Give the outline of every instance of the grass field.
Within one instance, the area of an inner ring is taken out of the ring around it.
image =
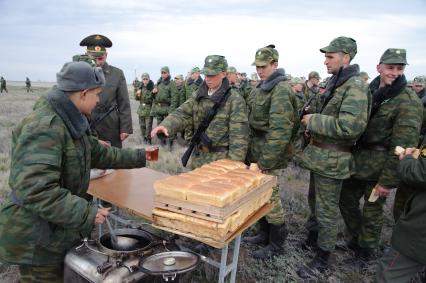
[[[290,164],[288,168],[282,172],[279,182],[283,188],[282,197],[286,215],[286,221],[289,233],[285,246],[285,254],[264,262],[254,260],[250,255],[254,247],[243,244],[241,248],[239,268],[237,282],[249,283],[254,282],[301,282],[296,273],[297,268],[312,257],[313,253],[302,251],[299,247],[300,242],[307,236],[304,227],[304,223],[308,213],[308,207],[306,198],[309,174],[304,170]],[[48,91],[49,84],[37,84],[33,87],[34,93],[27,94],[23,82],[22,84],[8,85],[9,94],[0,96],[0,202],[6,197],[9,190],[7,182],[9,172],[11,135],[13,127],[17,125],[25,115],[31,112],[34,103],[38,97]],[[332,258],[332,267],[327,273],[320,276],[317,281],[309,282],[372,282],[376,266],[376,261],[372,261],[367,271],[361,273],[342,263],[344,259],[349,258],[352,254],[337,251]],[[158,162],[149,165],[151,168],[171,174],[176,174],[184,170],[180,163],[180,157],[185,149],[177,145],[172,153],[160,147],[160,158]],[[181,282],[215,282],[214,273],[210,267],[203,265],[189,276],[185,276]],[[140,146],[142,142],[136,112],[138,102],[131,98],[134,134],[129,137],[123,146],[128,147]],[[17,271],[16,267],[0,263],[0,282],[18,282]],[[388,204],[385,211],[386,217],[381,244],[382,248],[388,243],[393,222]],[[343,220],[339,220],[339,235],[342,236],[344,232]]]

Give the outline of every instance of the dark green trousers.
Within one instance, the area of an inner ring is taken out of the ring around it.
[[[19,265],[20,279],[20,283],[58,283],[63,282],[63,268],[64,268],[63,264],[57,264],[55,265]]]

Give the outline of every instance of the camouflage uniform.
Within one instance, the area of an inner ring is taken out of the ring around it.
[[[176,79],[180,79],[182,81],[182,85],[178,86],[177,84],[176,86],[176,91],[178,98],[178,106],[182,105],[186,100],[186,93],[183,76],[181,75],[179,75],[175,77],[175,81]]]
[[[212,141],[212,146],[210,150],[204,145],[201,144],[197,154],[194,150],[192,157],[191,167],[196,168],[212,161],[225,158],[235,160],[244,161],[246,156],[248,143],[248,121],[245,102],[239,94],[231,90],[231,93],[223,107],[220,107],[216,115],[205,132]],[[220,89],[210,96],[208,94],[208,87],[204,81],[197,93],[164,119],[160,125],[165,127],[171,136],[189,127],[196,130],[208,111],[230,88],[228,80],[224,78]],[[226,61],[224,57],[217,55],[209,55],[206,59],[203,71],[205,75],[214,75],[226,70]]]
[[[200,75],[195,81],[190,78],[185,82],[185,101],[189,99],[191,97],[195,95],[200,86],[203,82],[203,80]],[[193,134],[194,129],[190,128],[186,128],[184,131],[184,138],[187,142],[188,141],[190,140]],[[191,74],[196,72],[199,73],[200,71],[199,67],[195,67],[191,70]]]
[[[62,264],[67,250],[80,242],[82,237],[89,237],[94,226],[97,206],[89,201],[90,197],[86,193],[89,186],[90,168],[132,168],[145,166],[145,150],[119,149],[114,147],[108,148],[100,146],[97,139],[89,134],[88,124],[86,119],[75,106],[70,108],[71,102],[64,92],[54,87],[46,98],[40,102],[38,108],[32,113],[13,131],[11,165],[9,184],[12,191],[7,200],[1,205],[0,222],[0,261],[21,265],[20,269],[23,273],[23,280],[39,275],[51,283],[62,280],[58,276],[58,268]]]
[[[373,108],[373,115],[369,120],[367,128],[359,141],[354,152],[355,166],[355,174],[349,179],[344,181],[340,201],[340,210],[353,242],[358,244],[360,248],[366,249],[365,256],[378,247],[383,221],[383,206],[386,198],[381,198],[375,202],[367,202],[371,192],[376,184],[395,189],[399,184],[399,179],[396,172],[398,160],[394,153],[395,146],[399,145],[405,148],[418,146],[418,133],[420,128],[422,116],[422,109],[419,100],[413,92],[406,87],[406,80],[404,74],[394,81],[390,87],[379,88],[381,76],[376,77],[369,86],[370,94],[373,100]],[[381,58],[379,64],[406,64],[405,49],[387,49]],[[377,101],[386,90],[386,99],[379,106]],[[359,201],[360,197],[364,197],[363,213],[359,209]]]
[[[31,88],[31,82],[29,78],[27,76],[26,81],[26,90],[28,94],[31,90],[32,93],[33,91]]]
[[[175,84],[170,75],[165,79],[160,78],[156,85],[157,91],[154,95],[154,103],[151,112],[152,116],[156,117],[157,121],[157,125],[159,125],[167,115],[177,108],[179,102],[179,98],[177,93]],[[169,71],[168,67],[163,67],[161,71]]]
[[[135,79],[132,84],[133,85],[134,95],[136,95],[137,90],[141,87],[142,83],[142,82],[137,79],[139,78],[135,78]]]
[[[334,85],[336,79],[336,87],[332,93],[327,93],[332,96],[328,103],[320,113],[312,115],[307,127],[311,135],[311,142],[304,150],[302,157],[302,166],[312,171],[313,180],[312,181],[315,186],[315,214],[312,218],[316,219],[318,230],[318,239],[317,243],[321,250],[328,252],[334,250],[337,233],[338,206],[342,181],[350,176],[353,172],[353,157],[349,150],[365,129],[367,123],[368,107],[367,86],[359,77],[359,65],[350,65],[342,70],[340,76],[334,75],[328,86]],[[356,52],[356,46],[353,40],[341,37],[333,40],[329,47],[321,49],[321,52],[339,52],[337,51],[327,51],[332,47],[337,46],[343,52],[350,54],[352,59]]]
[[[305,100],[309,100],[311,97],[316,95],[317,93],[318,95],[319,90],[318,86],[314,85],[311,87],[308,86],[308,82],[310,79],[317,79],[318,81],[321,79],[318,73],[319,72],[313,71],[308,74],[308,81],[307,80],[304,84],[304,88],[303,86],[304,92]]]
[[[4,90],[7,94],[8,92],[6,85],[6,81],[2,76],[0,79],[0,92],[1,94]]]
[[[139,86],[140,95],[135,95],[136,100],[140,101],[140,104],[138,108],[137,113],[139,117],[139,123],[141,131],[141,134],[145,141],[148,142],[151,140],[150,133],[152,129],[153,119],[151,115],[151,109],[154,98],[152,92],[154,85],[153,81],[149,80],[149,76],[146,72],[142,75],[142,79],[148,79],[149,81],[146,86],[142,83],[140,87]]]

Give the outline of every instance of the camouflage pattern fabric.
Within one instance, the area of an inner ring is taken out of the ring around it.
[[[206,131],[207,136],[212,140],[212,147],[229,147],[228,151],[220,152],[205,152],[199,151],[198,155],[193,153],[191,160],[191,168],[197,168],[204,164],[220,159],[225,158],[235,160],[244,161],[246,156],[248,143],[248,121],[246,107],[244,100],[239,94],[231,90],[232,91],[224,106],[220,108],[212,121]],[[229,81],[225,78],[220,89],[210,97],[207,93],[207,86],[205,82],[201,85],[197,95],[190,98],[177,109],[164,119],[161,125],[167,128],[170,136],[190,127],[196,130],[208,111],[220,97],[229,87]]]
[[[136,77],[132,84],[134,92],[135,95],[137,91],[140,87],[141,87],[142,83],[143,82],[139,81]]]
[[[318,222],[316,218],[315,209],[316,202],[315,193],[315,189],[314,174],[311,170],[310,175],[310,177],[308,191],[308,205],[310,210],[310,214],[306,223],[305,226],[308,231],[313,231],[318,232]]]
[[[284,224],[284,213],[281,196],[282,189],[281,189],[278,185],[273,187],[273,189],[271,199],[272,208],[271,210],[265,217],[268,223],[275,225],[280,225]],[[279,177],[281,169],[276,169],[274,170],[268,170],[264,173],[270,175],[271,175]]]
[[[64,268],[63,264],[57,264],[55,265],[19,265],[20,283],[35,283],[33,282],[42,283],[63,283],[63,268]]]
[[[150,137],[150,134],[152,130],[153,121],[153,117],[149,116],[145,117],[143,116],[139,116],[139,124],[141,132],[141,136],[147,139],[151,138]]]
[[[105,169],[110,168],[133,168],[145,166],[145,154],[144,150],[109,148],[102,147],[96,138],[86,133],[79,139],[73,139],[65,123],[55,111],[47,100],[43,98],[34,112],[27,116],[13,132],[9,185],[12,190],[9,198],[4,201],[0,207],[0,261],[15,264],[49,265],[63,262],[65,254],[70,248],[80,242],[81,236],[88,237],[93,229],[97,207],[89,201],[91,197],[86,194],[88,187],[91,168]]]
[[[178,98],[178,104],[177,102],[178,106],[179,106],[185,102],[186,101],[186,97],[185,86],[183,85],[179,86],[176,86],[176,91]]]
[[[335,247],[337,236],[337,224],[339,216],[338,206],[339,204],[339,199],[342,186],[342,180],[325,177],[314,172],[315,196],[315,216],[318,226],[318,236],[317,245],[324,251],[333,251]]]
[[[114,111],[99,123],[95,130],[100,140],[110,141],[112,146],[120,148],[123,146],[120,137],[120,133],[125,133],[132,134],[133,132],[129,97],[126,80],[123,71],[120,69],[106,63],[102,68],[105,76],[106,84],[102,92],[100,101],[91,115],[91,120],[94,121],[108,110],[112,105],[117,104],[118,106],[118,111]]]
[[[153,119],[151,115],[151,111],[152,105],[154,99],[154,95],[152,93],[153,82],[150,80],[146,87],[142,83],[139,90],[140,90],[140,94],[138,97],[135,93],[135,99],[141,102],[138,108],[137,113],[139,117],[139,123],[142,137],[146,138],[150,138],[150,133],[152,129]]]
[[[157,93],[154,96],[154,101],[151,112],[151,116],[157,117],[157,125],[170,113],[177,108],[179,102],[179,98],[176,90],[176,86],[173,80],[172,81],[170,76],[164,80],[160,78],[156,85],[157,89]]]
[[[317,95],[319,92],[319,88],[316,86],[311,87],[313,88],[309,88],[306,81],[303,86],[303,92],[305,99],[305,101],[309,100],[311,97]]]
[[[383,206],[385,203],[385,198],[380,198],[375,202],[368,202],[368,198],[377,182],[371,181],[364,181],[351,178],[343,181],[342,189],[340,199],[340,211],[353,242],[357,243],[361,248],[376,249],[378,246],[380,239],[384,216],[383,215]],[[359,202],[362,197],[365,199],[361,213]]]
[[[200,76],[196,81],[193,81],[190,77],[185,83],[185,101],[195,94],[194,93],[198,90],[200,86],[203,82],[203,80]]]

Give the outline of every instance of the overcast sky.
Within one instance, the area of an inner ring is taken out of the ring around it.
[[[294,76],[306,76],[312,70],[317,70],[323,78],[327,75],[323,64],[324,56],[318,49],[325,46],[334,38],[342,35],[354,38],[358,45],[358,53],[353,61],[372,77],[376,76],[375,66],[386,48],[406,48],[409,65],[405,72],[409,79],[419,74],[426,74],[426,0],[406,1],[393,0],[383,1],[362,0],[354,1],[331,1],[301,0],[297,1],[221,0],[209,1],[117,0],[33,0],[29,1],[15,0],[0,0],[0,74],[9,80],[24,80],[27,75],[34,81],[54,81],[56,72],[74,55],[83,53],[85,49],[79,46],[81,39],[88,35],[98,33],[108,36],[113,41],[113,47],[109,49],[108,62],[124,70],[128,83],[134,79],[134,69],[139,77],[144,72],[148,72],[154,80],[159,77],[161,66],[168,65],[172,75],[185,74],[194,66],[202,67],[205,55],[214,54],[225,55],[229,65],[249,74],[256,70],[251,65],[257,48],[274,43],[280,55],[279,65]]]

